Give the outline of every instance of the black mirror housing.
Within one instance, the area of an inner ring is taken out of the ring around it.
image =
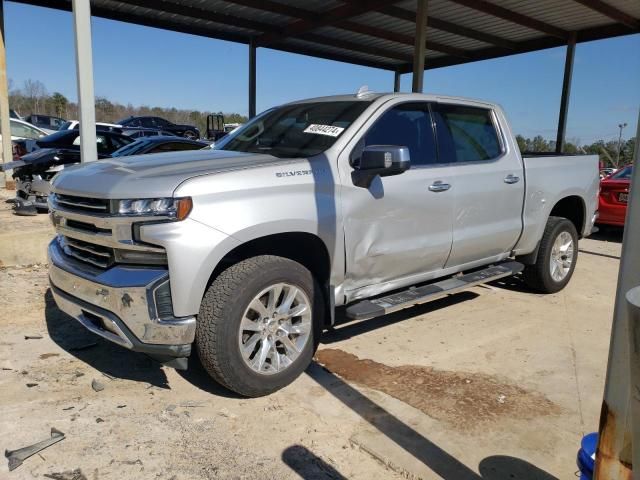
[[[360,159],[354,166],[354,170],[352,173],[352,179],[355,185],[368,189],[372,181],[377,175],[382,176],[398,175],[409,169],[411,165],[409,148],[404,146],[384,145],[370,145],[363,149]]]

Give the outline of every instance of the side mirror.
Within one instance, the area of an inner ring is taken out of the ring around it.
[[[410,158],[409,148],[404,146],[384,145],[370,145],[363,149],[360,159],[355,163],[352,178],[354,185],[368,189],[375,176],[389,176],[401,174],[410,168],[411,163]]]

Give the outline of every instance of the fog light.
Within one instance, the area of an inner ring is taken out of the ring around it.
[[[173,310],[170,287],[170,283],[171,282],[167,281],[155,289],[154,293],[154,297],[156,306],[156,311],[158,318],[169,318],[173,317]]]

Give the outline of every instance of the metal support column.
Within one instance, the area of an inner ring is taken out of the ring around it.
[[[637,463],[632,472],[634,450],[637,462],[640,450],[640,438],[637,437],[640,418],[633,418],[633,409],[638,414],[640,401],[637,384],[632,384],[640,379],[640,365],[637,361],[640,337],[640,325],[630,322],[630,310],[625,297],[631,289],[640,285],[640,249],[637,248],[640,243],[640,168],[640,116],[639,114],[634,157],[634,165],[626,217],[616,295],[604,397],[600,420],[598,449],[596,455],[595,480],[627,480],[640,478],[640,470]],[[634,345],[633,351],[630,344]]]
[[[251,39],[249,46],[249,83],[248,81],[249,89],[248,95],[249,99],[249,106],[248,110],[249,118],[255,117],[256,113],[256,47],[254,39]]]
[[[95,115],[95,104],[93,74],[92,53],[91,19],[90,0],[73,0],[72,4],[75,39],[76,61],[80,129],[81,149],[81,162],[88,162],[97,160],[97,153]]]
[[[8,95],[8,85],[6,69],[6,47],[4,23],[4,1],[0,0],[0,134],[2,138],[2,163],[11,162],[13,158],[11,137],[10,118]],[[11,178],[10,172],[4,174],[0,174],[0,187],[4,187]]]
[[[417,93],[422,93],[423,89],[423,82],[425,63],[426,41],[427,15],[427,0],[417,0],[417,8],[416,15],[414,47],[413,62],[413,69],[412,92]]]
[[[401,73],[399,71],[395,71],[394,74],[394,92],[400,92]]]
[[[562,91],[556,141],[556,153],[561,153],[564,145],[565,140],[567,116],[569,103],[574,58],[576,41],[576,36],[573,32],[567,46]]]

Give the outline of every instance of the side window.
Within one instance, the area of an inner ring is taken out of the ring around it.
[[[132,142],[132,140],[128,139],[125,140],[125,137],[123,137],[111,136],[110,139],[114,150],[118,149]]]
[[[501,154],[502,149],[493,119],[491,110],[482,108],[456,105],[437,104],[433,108],[440,157],[442,163],[459,163],[485,161],[496,158]]]
[[[437,163],[437,156],[433,130],[427,103],[409,103],[395,106],[383,114],[374,124],[364,136],[364,143],[360,147],[372,145],[388,145],[405,146],[409,148],[411,165],[427,165]]]
[[[155,125],[158,128],[166,128],[168,125],[168,121],[158,117],[154,117]]]
[[[42,133],[30,126],[23,124],[15,122],[11,122],[10,125],[11,135],[16,137],[32,139],[40,139],[43,135]]]
[[[102,135],[98,134],[96,137],[97,149],[98,153],[103,153],[107,154],[110,153],[111,149],[109,147],[108,141],[106,137]]]
[[[155,123],[151,117],[143,117],[140,121],[141,126],[147,128],[153,128],[155,127]]]
[[[194,146],[194,144],[190,144],[185,142],[170,142],[168,143],[164,143],[152,149],[149,153],[156,153],[174,151],[191,150],[200,149],[200,146]]]

